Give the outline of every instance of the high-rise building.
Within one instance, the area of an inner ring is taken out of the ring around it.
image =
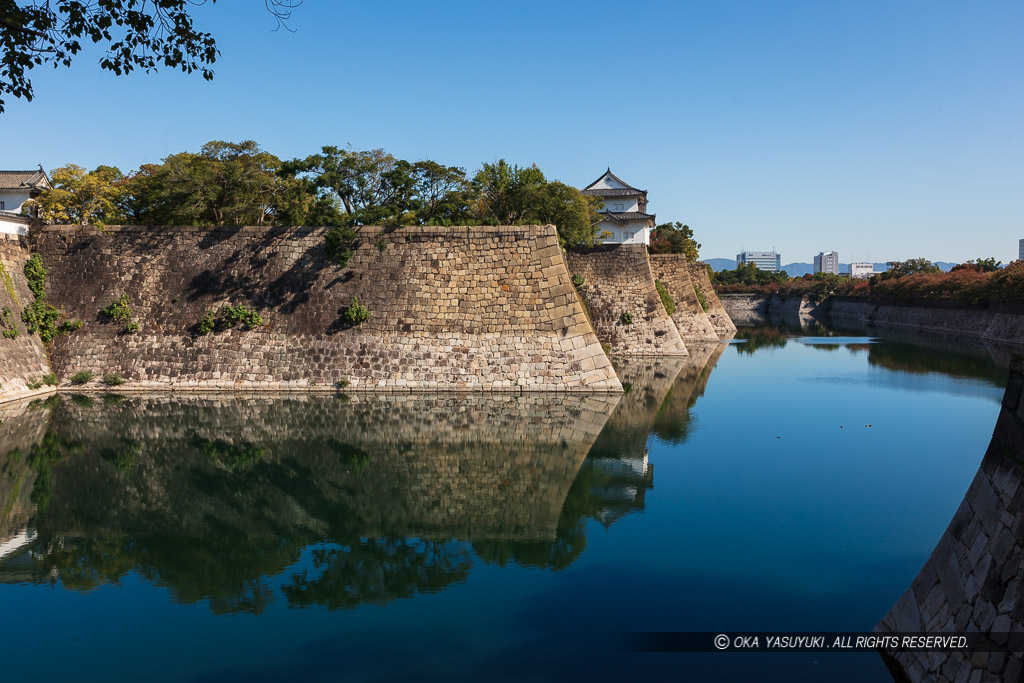
[[[873,264],[869,262],[852,262],[850,265],[850,274],[851,278],[857,278],[861,279],[868,278],[875,274]]]
[[[1020,239],[1019,242],[1019,259],[1024,260],[1024,239]]]
[[[737,265],[752,263],[756,265],[758,269],[773,272],[781,272],[781,255],[773,251],[763,252],[745,251],[736,255]]]
[[[813,270],[814,273],[831,273],[839,275],[839,256],[837,251],[830,251],[828,252],[822,252],[815,256]]]

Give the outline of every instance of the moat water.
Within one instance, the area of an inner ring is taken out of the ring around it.
[[[637,653],[622,648],[623,634],[636,631],[869,631],[906,590],[955,512],[981,460],[997,417],[1011,351],[964,340],[846,336],[817,326],[789,331],[769,326],[744,330],[729,344],[691,348],[691,358],[618,362],[627,393],[619,396],[325,396],[304,398],[75,396],[0,406],[0,680],[133,680],[492,680],[891,680],[876,654]]]

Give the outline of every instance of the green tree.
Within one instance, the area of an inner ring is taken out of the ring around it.
[[[382,149],[360,151],[325,145],[319,154],[311,155],[303,159],[294,159],[283,164],[279,173],[284,178],[293,178],[308,183],[317,198],[317,207],[330,222],[325,224],[367,225],[371,224],[413,222],[415,217],[406,215],[415,210],[413,199],[417,182],[413,165],[406,161],[397,159]]]
[[[890,263],[890,268],[876,277],[883,281],[891,279],[898,278],[918,273],[938,273],[942,270],[926,258],[913,258],[905,261],[893,262]]]
[[[422,224],[452,225],[469,222],[471,218],[470,209],[471,195],[469,183],[464,170],[458,167],[446,166],[429,160],[413,163],[412,172],[414,180],[415,210],[417,221]]]
[[[759,269],[754,263],[740,263],[735,270],[724,270],[711,273],[712,281],[719,284],[728,285],[742,284],[747,286],[780,283],[786,282],[789,278],[785,271],[773,272]]]
[[[509,164],[502,159],[494,163],[484,163],[474,176],[472,185],[476,199],[476,217],[485,224],[500,225],[513,225],[527,222],[530,211],[538,195],[547,183],[543,173],[535,165],[523,168]]]
[[[694,240],[692,228],[677,221],[658,225],[651,237],[650,253],[663,254],[674,253],[683,254],[690,262],[696,262],[699,258],[699,250],[701,245]]]
[[[315,197],[296,179],[279,178],[277,171],[283,166],[279,158],[261,149],[256,142],[249,140],[239,143],[212,141],[204,145],[198,154],[185,152],[169,156],[159,165],[145,165],[127,181],[125,188],[124,212],[132,221],[147,224],[167,224],[224,226],[261,225],[272,223],[303,223],[315,202]]]
[[[585,196],[577,189],[556,181],[548,182],[540,168],[511,165],[502,159],[492,164],[485,162],[473,178],[472,187],[475,197],[475,213],[479,222],[493,225],[535,223],[540,224],[555,224],[561,241],[566,246],[592,246],[597,243],[600,199]]]
[[[40,218],[51,223],[57,223],[101,226],[111,222],[120,222],[123,217],[121,211],[121,198],[124,191],[124,177],[116,167],[101,166],[90,173],[78,165],[70,164],[54,170],[51,175],[52,187],[30,202],[38,207]]]
[[[150,72],[166,67],[189,73],[199,71],[207,81],[213,78],[212,66],[219,53],[212,35],[195,29],[190,12],[194,5],[203,4],[203,0],[157,0],[151,3],[131,0],[0,0],[0,92],[31,101],[35,95],[28,72],[39,65],[69,66],[86,41],[105,46],[108,52],[99,60],[100,67],[120,75],[138,69]],[[265,0],[265,6],[280,23],[286,21],[301,0]],[[4,101],[0,98],[0,113],[4,112]]]

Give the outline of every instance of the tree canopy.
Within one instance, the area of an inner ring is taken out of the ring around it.
[[[882,273],[872,277],[882,281],[903,277],[909,275],[920,273],[938,273],[942,270],[926,258],[914,258],[903,261],[889,263],[890,268]]]
[[[675,253],[684,254],[690,262],[696,262],[699,258],[699,249],[701,245],[694,240],[692,229],[687,225],[678,222],[658,224],[651,236],[650,253],[662,254]]]
[[[775,272],[760,269],[753,263],[739,263],[735,270],[723,270],[711,273],[712,282],[717,284],[728,285],[740,284],[745,285],[761,285],[786,282],[790,278],[785,271]]]
[[[406,161],[382,149],[360,150],[325,145],[318,153],[285,161],[261,148],[254,140],[238,142],[210,141],[197,152],[181,152],[124,174],[116,167],[102,166],[91,172],[72,164],[53,171],[53,189],[44,191],[38,199],[41,219],[52,223],[229,226],[254,225],[323,225],[346,230],[342,248],[350,248],[352,226],[554,224],[563,246],[586,247],[600,243],[599,225],[601,201],[559,181],[549,180],[537,166],[520,167],[503,160],[484,164],[469,178],[464,169],[430,160]],[[689,227],[678,224],[662,226],[666,240],[695,260],[697,247]]]
[[[195,6],[205,4],[205,0],[157,0],[150,2],[130,0],[0,0],[0,93],[32,101],[34,92],[29,72],[40,65],[69,66],[82,49],[83,41],[105,46],[106,52],[99,62],[100,67],[120,75],[140,69],[150,73],[163,66],[188,73],[199,71],[206,80],[214,78],[212,67],[219,53],[212,35],[195,27],[191,13]],[[281,23],[288,19],[301,0],[264,0],[266,9]],[[0,97],[0,113],[4,112],[4,100]]]

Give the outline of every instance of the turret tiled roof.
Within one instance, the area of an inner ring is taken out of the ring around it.
[[[41,167],[36,170],[8,170],[6,171],[0,170],[0,190],[31,189],[44,189],[51,186],[44,170]]]
[[[639,196],[646,197],[647,191],[636,188],[630,185],[614,174],[609,168],[601,176],[581,191],[583,194],[595,196]],[[595,188],[593,187],[606,178],[608,178],[625,187],[622,188]]]
[[[650,214],[642,212],[613,212],[605,211],[600,214],[602,218],[608,218],[620,223],[625,223],[630,221],[645,220],[649,220],[653,222],[656,218],[656,214]]]

